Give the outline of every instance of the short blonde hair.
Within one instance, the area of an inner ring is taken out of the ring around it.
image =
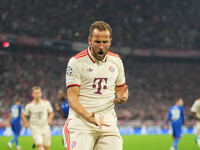
[[[39,86],[33,86],[32,88],[32,92],[34,92],[34,91],[39,89],[41,92],[41,87]]]
[[[89,31],[89,36],[91,39],[92,35],[94,29],[98,29],[99,31],[103,31],[108,30],[110,33],[110,37],[112,37],[112,29],[109,24],[103,21],[96,21],[92,24],[91,25]]]

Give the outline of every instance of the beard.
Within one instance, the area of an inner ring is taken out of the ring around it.
[[[97,52],[96,53],[92,47],[92,52],[94,57],[98,60],[100,60],[100,61],[104,59],[107,53],[107,51],[103,52],[105,51],[101,50]]]

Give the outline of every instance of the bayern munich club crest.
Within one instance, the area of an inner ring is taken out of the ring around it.
[[[115,71],[114,67],[110,66],[109,67],[109,71],[113,73]]]
[[[72,149],[76,147],[77,144],[75,140],[73,142],[72,140],[71,147]]]

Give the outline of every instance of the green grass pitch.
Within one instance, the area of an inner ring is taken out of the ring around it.
[[[123,150],[169,150],[170,145],[171,147],[172,139],[170,135],[131,135],[129,136],[122,136],[124,141],[123,148]],[[195,137],[195,135],[183,135],[179,145],[179,150],[198,150],[200,149],[194,141]],[[32,138],[30,137],[21,136],[19,139],[19,141],[23,149],[24,150],[35,150],[31,147],[32,145]],[[61,136],[52,136],[52,141],[51,150],[64,150],[61,139]],[[13,137],[0,137],[0,150],[8,150],[7,143]],[[15,146],[13,146],[13,150],[15,150]]]

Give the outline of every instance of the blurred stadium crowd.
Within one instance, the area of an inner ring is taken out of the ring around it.
[[[200,4],[200,0],[175,0],[161,1],[139,0],[100,0],[94,1],[86,0],[66,1],[56,0],[52,1],[46,0],[27,0],[22,3],[16,0],[0,0],[0,33],[8,33],[18,35],[24,35],[30,37],[45,37],[51,39],[87,42],[89,24],[96,20],[103,20],[108,22],[113,28],[113,45],[117,47],[128,46],[135,49],[140,48],[170,49],[183,50],[199,50],[200,46],[200,13],[199,8]],[[190,60],[182,61],[174,59],[164,59],[159,58],[155,59],[148,58],[144,59],[127,56],[122,58],[124,62],[128,84],[130,91],[130,97],[128,102],[124,105],[116,106],[120,125],[124,125],[128,122],[135,126],[144,124],[159,125],[163,124],[169,107],[173,104],[175,98],[181,97],[185,100],[186,121],[187,126],[193,124],[190,112],[190,108],[195,99],[199,97],[200,82],[199,77],[200,71],[199,67],[200,61]],[[62,55],[34,53],[30,49],[29,53],[4,51],[0,51],[0,88],[0,119],[6,119],[9,108],[16,98],[21,97],[23,106],[31,100],[31,87],[35,85],[40,85],[43,90],[43,97],[49,99],[53,105],[58,101],[57,93],[59,89],[65,89],[65,70],[68,60],[73,53]],[[55,114],[55,118],[59,118],[58,114]]]
[[[134,48],[159,48],[164,49],[168,48],[181,49],[198,49],[200,46],[199,39],[200,41],[200,18],[199,20],[200,14],[199,8],[200,4],[200,0],[173,0],[161,1],[139,0],[98,0],[94,2],[89,0],[65,1],[56,0],[52,1],[46,0],[31,0],[20,2],[16,0],[9,1],[7,0],[0,0],[0,33],[11,33],[19,35],[24,35],[38,37],[45,37],[63,40],[74,41],[87,41],[88,33],[88,28],[91,23],[96,20],[103,20],[108,22],[113,28],[113,45],[118,46],[130,46]]]
[[[200,70],[199,68],[200,62],[192,60],[183,61],[167,59],[166,60],[160,59],[152,59],[148,58],[144,59],[129,57],[123,57],[127,79],[127,83],[129,87],[130,97],[127,103],[123,105],[117,105],[116,109],[119,119],[119,124],[123,125],[127,122],[135,126],[144,124],[155,125],[162,125],[166,117],[169,107],[173,104],[176,97],[181,97],[185,100],[186,121],[186,125],[192,125],[190,108],[195,99],[199,97],[200,82],[199,78]],[[4,86],[0,86],[0,118],[6,118],[11,105],[17,97],[21,98],[24,105],[31,101],[31,87],[35,85],[40,85],[43,90],[43,98],[49,99],[54,106],[58,99],[57,94],[59,89],[65,89],[65,70],[70,53],[66,55],[40,54],[18,52],[16,53],[3,51],[0,55],[0,84]],[[54,119],[59,119],[58,113],[56,114]]]

